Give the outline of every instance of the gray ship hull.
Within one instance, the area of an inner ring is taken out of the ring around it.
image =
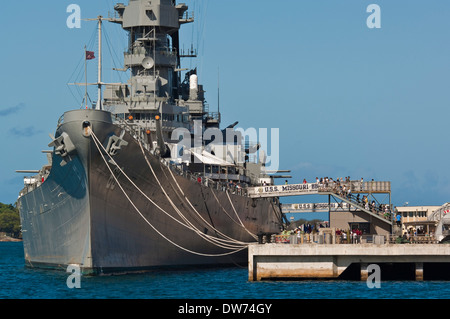
[[[54,152],[51,172],[41,186],[20,196],[18,202],[21,217],[26,265],[33,267],[65,268],[70,264],[80,265],[84,273],[93,273],[146,270],[156,267],[247,263],[247,251],[244,243],[254,242],[256,233],[278,233],[281,225],[281,211],[272,199],[253,199],[198,182],[194,179],[182,175],[169,165],[163,164],[160,159],[141,147],[137,140],[111,121],[111,114],[103,111],[87,110],[66,112],[64,122],[57,129],[56,138],[66,132],[76,149],[64,157]],[[100,153],[92,136],[86,135],[85,121],[105,148],[111,136],[121,136],[126,143],[112,157],[117,165],[113,164],[105,152]]]

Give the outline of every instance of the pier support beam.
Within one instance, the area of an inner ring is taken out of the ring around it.
[[[368,277],[368,264],[366,263],[361,263],[360,266],[361,267],[360,274],[361,281],[367,281]]]
[[[423,273],[423,263],[421,262],[416,262],[415,265],[415,277],[416,281],[423,281],[424,278]]]

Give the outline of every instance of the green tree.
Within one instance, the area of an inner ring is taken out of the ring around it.
[[[0,203],[0,213],[4,212],[2,211],[7,211],[7,210],[11,211],[15,211],[17,209],[11,204],[6,204]]]
[[[0,232],[4,232],[16,238],[20,236],[21,225],[20,220],[20,216],[17,208],[10,204],[6,204],[0,203]]]

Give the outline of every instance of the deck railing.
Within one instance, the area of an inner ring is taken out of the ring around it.
[[[268,243],[301,245],[302,244],[372,244],[376,245],[393,244],[436,244],[440,242],[432,236],[426,235],[421,235],[411,236],[408,240],[398,236],[388,235],[389,236],[381,235],[361,235],[353,236],[351,233],[350,236],[334,235],[331,232],[318,233],[286,234],[275,234],[268,236],[261,237],[260,244]]]

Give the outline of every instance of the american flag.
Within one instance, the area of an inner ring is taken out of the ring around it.
[[[86,51],[86,60],[90,60],[95,59],[95,53],[92,51]]]

